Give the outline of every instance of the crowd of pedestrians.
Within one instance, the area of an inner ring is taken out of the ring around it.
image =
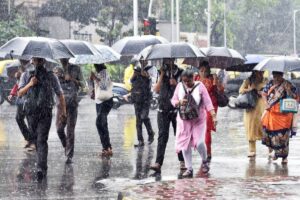
[[[224,93],[224,86],[216,74],[212,74],[208,62],[201,62],[196,73],[191,69],[182,70],[174,63],[176,59],[164,59],[158,75],[153,66],[149,66],[147,61],[141,59],[140,61],[134,61],[126,70],[125,74],[127,78],[125,82],[126,86],[130,92],[131,99],[135,109],[137,137],[138,143],[133,146],[141,149],[145,144],[143,133],[143,124],[148,132],[147,145],[152,145],[155,136],[149,116],[150,102],[154,92],[158,94],[158,102],[157,121],[158,129],[156,159],[150,168],[156,174],[160,174],[163,164],[171,126],[176,138],[176,153],[178,157],[181,178],[193,177],[192,154],[192,149],[197,150],[202,159],[201,171],[206,174],[209,170],[209,164],[212,158],[212,132],[216,131],[219,94]],[[48,146],[47,142],[52,118],[52,110],[56,103],[57,110],[56,123],[57,133],[65,151],[66,163],[71,165],[74,152],[75,129],[78,113],[78,92],[84,85],[82,72],[79,66],[70,64],[68,59],[60,59],[62,67],[58,67],[51,71],[47,70],[45,66],[46,59],[41,58],[33,58],[31,63],[27,60],[21,60],[20,70],[15,74],[18,80],[9,97],[17,96],[17,108],[16,121],[27,143],[25,147],[27,151],[37,151],[37,178],[42,179],[47,175],[47,162]],[[293,113],[280,113],[280,100],[287,98],[297,98],[296,88],[288,81],[284,79],[282,72],[273,72],[273,80],[268,82],[261,71],[253,71],[251,76],[242,84],[239,92],[243,94],[255,90],[259,96],[254,108],[245,110],[244,122],[249,144],[249,157],[254,158],[256,154],[256,141],[260,140],[268,147],[270,156],[275,160],[282,158],[282,163],[287,163],[289,148],[289,139],[294,117]],[[105,64],[94,64],[95,72],[90,72],[89,83],[92,89],[91,98],[95,100],[97,114],[96,125],[103,149],[99,154],[103,157],[113,156],[113,150],[110,140],[108,125],[108,116],[113,106],[113,84]],[[57,101],[53,98],[53,93],[57,95]],[[153,72],[158,76],[153,78]]]

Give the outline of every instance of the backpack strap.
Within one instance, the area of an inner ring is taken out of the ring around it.
[[[200,84],[198,83],[195,85],[194,85],[190,92],[190,95],[192,93],[195,88]]]
[[[200,84],[198,82],[197,84],[193,86],[193,87],[189,93],[190,95],[192,93],[195,88]],[[182,84],[183,88],[186,95],[188,93],[183,83]]]

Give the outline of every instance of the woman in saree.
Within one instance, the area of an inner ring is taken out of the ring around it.
[[[243,83],[239,90],[239,93],[242,94],[255,90],[258,92],[259,97],[256,105],[253,109],[249,109],[245,110],[244,115],[244,123],[248,141],[249,141],[249,152],[248,157],[255,157],[256,155],[256,141],[262,139],[262,126],[260,122],[262,114],[263,113],[265,109],[265,105],[263,100],[261,97],[262,90],[266,84],[266,80],[263,76],[264,72],[262,71],[253,71],[249,78],[246,79]]]
[[[293,113],[286,113],[280,112],[280,100],[284,99],[288,97],[292,98],[296,98],[296,88],[288,81],[283,78],[283,72],[272,71],[273,79],[267,84],[263,90],[262,96],[266,105],[266,109],[262,117],[263,134],[262,143],[270,148],[270,156],[273,149],[274,151],[273,160],[277,160],[278,158],[282,158],[282,163],[287,163],[287,159],[289,151],[289,135],[292,124],[293,117]]]
[[[217,92],[223,93],[224,91],[224,87],[220,81],[219,82],[218,78],[216,74],[211,74],[211,71],[209,66],[207,62],[206,63],[205,61],[200,64],[199,69],[199,75],[195,75],[195,81],[200,81],[203,83],[207,90],[211,99],[215,111],[217,114],[218,107],[217,96]],[[214,126],[213,119],[209,111],[207,111],[207,121],[205,141],[207,148],[207,154],[209,163],[211,161],[212,153],[211,147],[212,141],[211,133],[212,131],[216,132],[216,127]]]
[[[181,151],[183,152],[185,163],[187,169],[182,175],[183,178],[193,177],[192,158],[192,147],[196,149],[199,153],[202,158],[202,173],[208,173],[209,169],[207,158],[207,154],[205,142],[206,125],[207,123],[206,111],[208,111],[212,117],[213,124],[216,125],[216,116],[213,105],[210,98],[206,88],[203,83],[199,82],[194,82],[193,77],[193,71],[187,70],[182,73],[182,82],[177,85],[176,89],[172,98],[171,102],[175,107],[186,106],[187,104],[186,93],[188,92],[191,94],[197,105],[198,111],[198,116],[193,119],[187,120],[181,118],[178,113],[177,118],[176,149],[177,153]]]

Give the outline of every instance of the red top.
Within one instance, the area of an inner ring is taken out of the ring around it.
[[[205,86],[208,92],[212,102],[216,112],[218,106],[217,101],[216,95],[215,95],[217,91],[217,85],[214,85],[213,82],[213,77],[211,76],[207,78],[202,79],[201,80],[200,75],[196,75],[195,77],[195,81],[201,81]]]

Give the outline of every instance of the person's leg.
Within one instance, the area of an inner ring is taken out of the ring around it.
[[[159,113],[158,114],[157,121],[159,130],[158,139],[157,154],[156,159],[156,163],[157,163],[161,166],[162,166],[164,159],[165,151],[167,144],[169,136],[169,128],[171,120],[168,113],[157,112]]]
[[[248,157],[254,157],[256,153],[256,141],[249,141],[249,153]]]
[[[144,123],[147,130],[148,136],[148,141],[150,145],[154,140],[154,132],[152,128],[151,122],[149,117],[150,105],[150,101],[149,103],[148,101],[144,103],[143,106],[141,114],[141,116],[143,123]]]
[[[113,100],[111,99],[102,103],[101,107],[99,110],[97,118],[97,126],[103,148],[105,150],[111,149],[111,145],[110,141],[109,132],[108,128],[107,117],[113,105]]]
[[[29,135],[28,140],[30,144],[31,147],[32,144],[36,146],[37,138],[37,131],[36,131],[38,123],[37,124],[38,117],[35,115],[29,115],[27,116],[26,117],[28,122],[28,126],[30,134]]]
[[[68,114],[67,121],[67,134],[66,151],[66,156],[71,159],[71,157],[72,159],[74,154],[74,150],[75,132],[75,128],[77,120],[78,111],[78,107],[77,106],[67,107],[67,116]]]
[[[208,166],[209,161],[208,159],[206,146],[204,138],[200,138],[197,144],[197,150],[200,155],[202,159],[202,162],[201,169],[203,173],[207,173],[209,170],[209,164]]]
[[[61,109],[58,107],[57,107],[56,122],[57,133],[59,138],[61,142],[63,147],[65,148],[66,146],[66,137],[65,130],[64,130],[66,126],[66,120],[62,120],[60,119],[61,113]],[[68,118],[68,114],[67,112],[67,116]]]
[[[26,117],[24,112],[23,109],[23,105],[17,105],[16,120],[16,121],[23,136],[26,141],[30,141],[29,140],[30,131],[25,122],[25,117]]]
[[[212,155],[211,150],[211,141],[212,143],[211,138],[211,130],[207,129],[205,135],[205,142],[207,150],[207,155],[209,160],[210,160]]]
[[[142,122],[143,124],[142,115],[143,105],[141,104],[136,103],[134,104],[136,119],[136,126],[137,134],[137,138],[139,142],[140,143],[144,143],[144,141],[142,131]]]
[[[188,171],[189,170],[193,170],[192,165],[192,151],[190,145],[187,150],[182,150],[182,153],[185,161],[185,165]]]
[[[50,129],[51,125],[52,115],[52,111],[50,110],[44,111],[45,113],[42,114],[37,122],[37,130],[36,128],[37,136],[37,160],[38,176],[42,176],[46,175],[47,170],[47,166],[48,146],[48,142],[47,144]],[[42,177],[37,177],[40,178]]]
[[[182,150],[183,155],[185,162],[186,170],[182,175],[183,178],[189,178],[193,176],[192,160],[192,149],[190,145],[189,146],[186,150]]]

